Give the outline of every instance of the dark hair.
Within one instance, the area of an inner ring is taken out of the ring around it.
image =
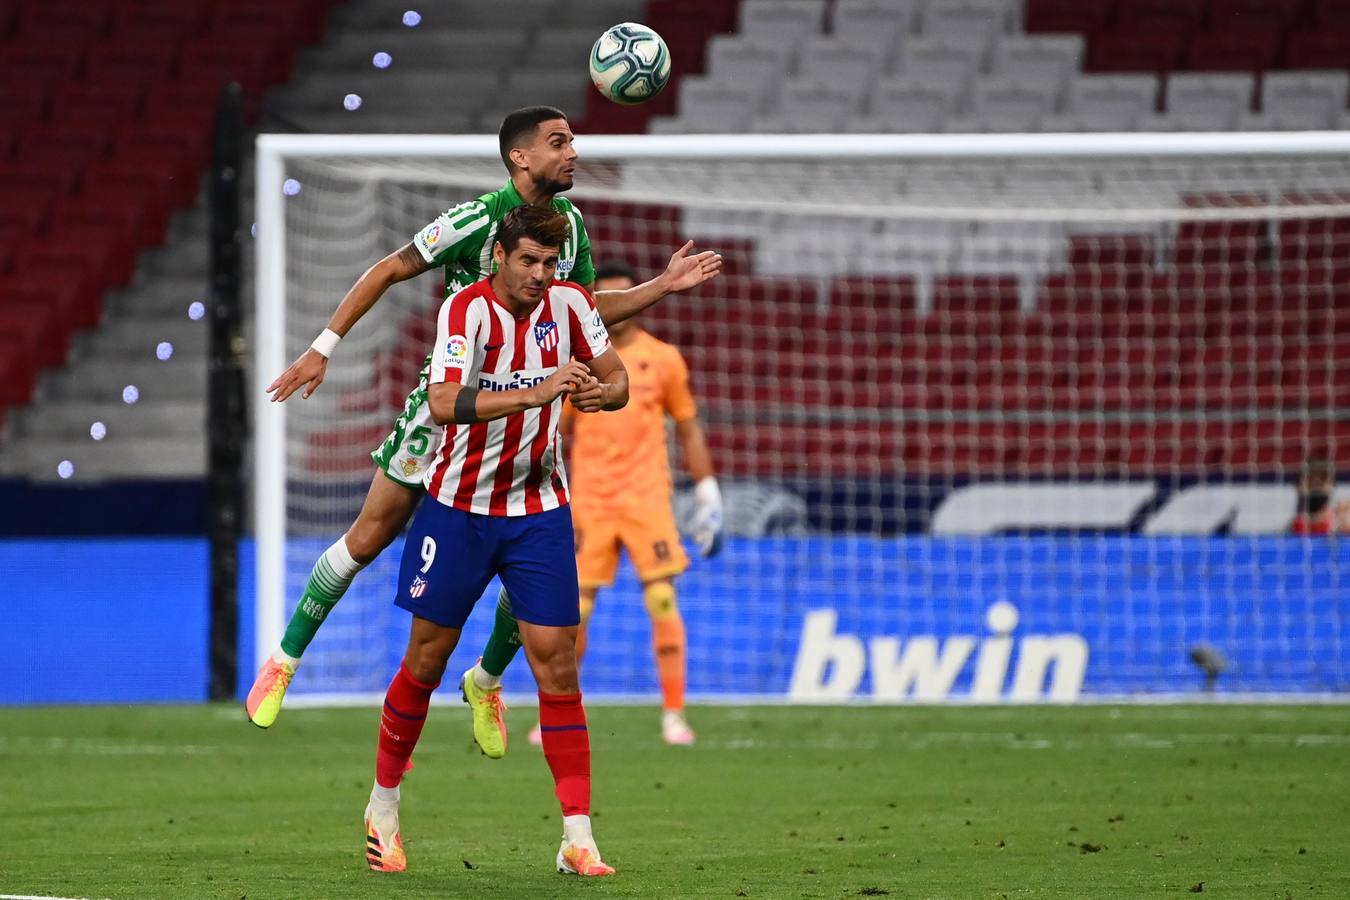
[[[499,129],[499,149],[501,157],[509,172],[514,172],[515,168],[510,158],[510,151],[520,146],[527,136],[532,139],[539,124],[543,122],[558,119],[566,120],[565,113],[554,107],[541,105],[518,109],[506,115]]]
[[[594,281],[617,278],[623,278],[637,283],[638,279],[633,269],[623,262],[608,262],[596,267]]]
[[[519,245],[521,238],[528,238],[544,246],[561,249],[570,234],[570,226],[566,217],[551,208],[540,207],[526,204],[514,208],[505,215],[497,231],[495,240],[502,245],[504,252],[509,255]]]

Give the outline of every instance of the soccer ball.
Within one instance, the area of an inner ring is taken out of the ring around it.
[[[595,87],[608,99],[619,104],[632,105],[647,101],[659,93],[669,81],[671,69],[670,55],[666,44],[656,32],[641,24],[626,22],[614,26],[605,31],[594,44],[590,57],[590,74]]]

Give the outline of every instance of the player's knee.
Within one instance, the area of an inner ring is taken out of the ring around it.
[[[650,617],[654,619],[661,618],[678,613],[675,590],[671,581],[664,579],[660,579],[644,585],[643,593],[644,603]]]
[[[414,647],[410,647],[405,655],[404,663],[411,675],[419,681],[430,684],[438,683],[442,678],[448,663],[449,654],[444,652],[434,644],[424,644]]]
[[[370,564],[390,545],[401,529],[401,524],[392,526],[384,520],[371,521],[359,519],[345,535],[347,549],[355,561],[363,565]]]
[[[579,691],[574,641],[560,641],[537,654],[534,667],[536,678],[542,690],[547,693],[574,693]]]
[[[579,596],[579,607],[582,624],[588,621],[594,610],[596,599],[596,591],[593,589],[582,589]]]

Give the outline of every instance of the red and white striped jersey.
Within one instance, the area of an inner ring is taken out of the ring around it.
[[[429,384],[453,382],[487,391],[526,388],[542,382],[572,357],[584,363],[610,349],[608,334],[590,295],[572,282],[553,282],[544,299],[527,315],[517,319],[495,295],[487,278],[457,292],[443,303],[438,316],[437,340],[432,353]],[[442,447],[424,482],[428,493],[440,503],[468,512],[502,516],[522,516],[554,509],[568,502],[567,480],[558,428],[564,397],[560,396],[548,405],[487,422],[445,425]]]

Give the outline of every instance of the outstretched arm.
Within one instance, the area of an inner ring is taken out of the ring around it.
[[[330,320],[324,334],[266,388],[273,402],[283,401],[303,385],[302,398],[308,398],[324,380],[329,356],[336,344],[376,303],[391,286],[425,272],[430,266],[410,242],[399,250],[386,256],[361,275],[340,303]]]
[[[606,291],[595,294],[594,299],[605,325],[613,325],[641,312],[669,294],[689,290],[715,277],[721,271],[722,257],[715,251],[708,250],[693,254],[694,242],[690,240],[672,255],[667,269],[659,276],[644,283],[622,291]]]

